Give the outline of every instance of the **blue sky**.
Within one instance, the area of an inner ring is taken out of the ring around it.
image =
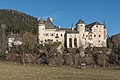
[[[100,21],[98,22],[103,23],[105,19],[108,31],[108,35],[112,35],[115,34],[120,33],[120,0],[1,0],[0,3],[0,8],[3,9],[12,9],[20,11],[36,17],[39,18],[42,16],[45,18],[48,17],[52,17],[54,22],[54,24],[59,25],[62,27],[71,27],[72,23],[74,24],[74,28],[75,26],[75,25],[80,18],[84,20],[86,24],[87,24],[91,23],[95,21]]]

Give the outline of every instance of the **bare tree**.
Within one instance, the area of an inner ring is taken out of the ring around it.
[[[25,55],[28,54],[33,54],[34,53],[37,42],[37,40],[36,36],[29,32],[25,32],[22,37],[23,38],[21,38],[23,43],[21,43],[23,44],[19,46],[21,55],[22,55],[22,61],[24,65],[25,63]]]

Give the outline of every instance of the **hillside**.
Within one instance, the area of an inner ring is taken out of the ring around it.
[[[37,18],[34,17],[18,11],[17,10],[5,9],[0,9],[0,23],[5,23],[7,26],[7,32],[13,31],[14,32],[19,32],[30,31],[34,33],[36,33],[37,29]]]

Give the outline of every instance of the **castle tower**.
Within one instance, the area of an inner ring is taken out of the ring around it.
[[[79,39],[80,39],[79,43],[80,45],[78,46],[85,46],[85,25],[84,21],[80,19],[77,23],[76,26],[77,31],[79,31]]]
[[[44,35],[43,37],[45,30],[45,22],[43,18],[41,17],[38,23],[38,36],[39,42],[40,44],[44,42]]]
[[[84,21],[80,19],[77,23],[76,26],[77,31],[81,32],[85,32],[85,25]]]

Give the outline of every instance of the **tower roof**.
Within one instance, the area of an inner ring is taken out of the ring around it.
[[[51,18],[49,17],[48,16],[47,22],[52,22]]]
[[[45,22],[43,18],[41,17],[38,23],[41,24],[45,24]]]
[[[49,29],[55,28],[55,27],[51,19],[50,18],[49,16],[45,23],[46,28],[50,28]]]
[[[80,19],[77,23],[78,24],[85,24],[85,22],[84,21]]]

